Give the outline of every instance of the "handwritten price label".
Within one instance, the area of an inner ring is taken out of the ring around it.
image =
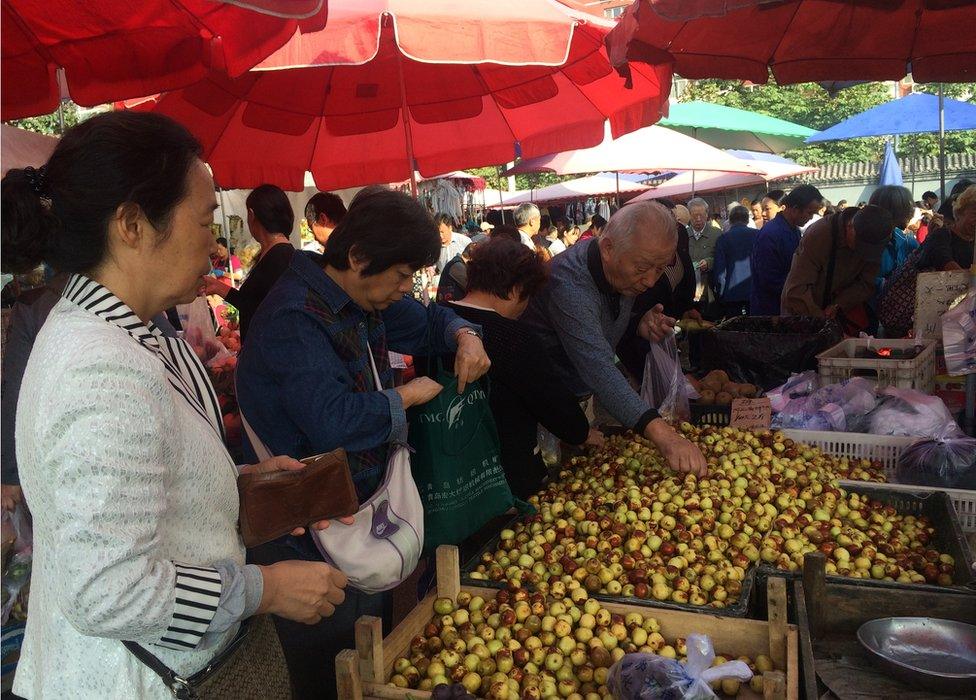
[[[771,407],[770,400],[766,397],[759,398],[736,398],[732,400],[730,426],[748,429],[765,429],[770,427],[771,421]]]

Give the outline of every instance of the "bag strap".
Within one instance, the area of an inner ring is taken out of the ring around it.
[[[369,357],[372,371],[375,381],[377,391],[383,391],[384,389],[381,382],[375,362],[373,354],[370,347],[367,342],[367,350]]]
[[[831,243],[830,254],[826,274],[826,282],[823,294],[822,302],[822,306],[825,310],[830,304],[832,293],[832,285],[835,271],[837,252],[837,244],[838,230],[841,217],[839,213],[834,215],[831,225]]]
[[[259,438],[248,421],[244,413],[243,409],[238,401],[238,409],[242,424],[248,439],[256,456],[259,461],[265,461],[271,459],[273,455],[264,443]],[[235,376],[235,395],[237,395],[236,378]]]
[[[240,628],[234,639],[202,669],[188,678],[184,678],[178,675],[157,657],[140,644],[130,641],[122,641],[123,645],[142,663],[159,677],[177,700],[195,700],[199,697],[197,693],[197,688],[222,666],[237,650],[246,638],[250,630],[252,618],[247,618],[241,622]]]

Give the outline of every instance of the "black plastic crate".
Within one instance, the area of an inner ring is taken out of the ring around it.
[[[753,617],[757,571],[754,565],[747,571],[742,583],[742,589],[738,601],[723,608],[716,608],[633,597],[613,596],[606,594],[592,594],[591,597],[601,601],[653,608],[679,610],[697,613],[711,614],[728,617],[743,618]],[[497,534],[463,564],[461,571],[461,585],[500,589],[506,588],[507,584],[488,580],[471,578],[470,574],[481,564],[482,556],[487,552],[497,549],[501,530],[514,526],[523,516],[516,516],[500,528]]]
[[[690,414],[690,421],[693,425],[700,426],[704,425],[721,426],[726,426],[730,424],[731,420],[731,405],[717,404],[705,404],[693,400],[689,402]]]
[[[844,485],[845,490],[867,496],[873,500],[895,507],[899,514],[925,516],[933,523],[936,529],[935,538],[930,544],[932,548],[952,556],[955,561],[954,582],[952,586],[904,583],[831,575],[825,576],[829,582],[853,586],[865,586],[906,590],[919,590],[976,595],[976,577],[973,570],[973,557],[949,497],[945,492],[911,492],[887,489],[882,485],[873,484],[869,485]],[[778,576],[790,579],[802,578],[802,571],[784,571],[765,563],[760,565],[759,577],[760,584],[770,576]]]

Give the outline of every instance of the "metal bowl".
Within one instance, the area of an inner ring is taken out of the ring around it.
[[[923,617],[893,617],[872,620],[861,625],[857,633],[860,642],[871,655],[895,677],[928,690],[951,694],[976,693],[976,626],[956,621]]]

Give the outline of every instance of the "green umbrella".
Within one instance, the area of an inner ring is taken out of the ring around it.
[[[737,149],[773,153],[778,153],[803,145],[806,138],[815,134],[815,130],[787,121],[752,112],[710,103],[694,101],[671,105],[669,117],[660,120],[659,125],[680,131],[713,146],[724,149]]]

